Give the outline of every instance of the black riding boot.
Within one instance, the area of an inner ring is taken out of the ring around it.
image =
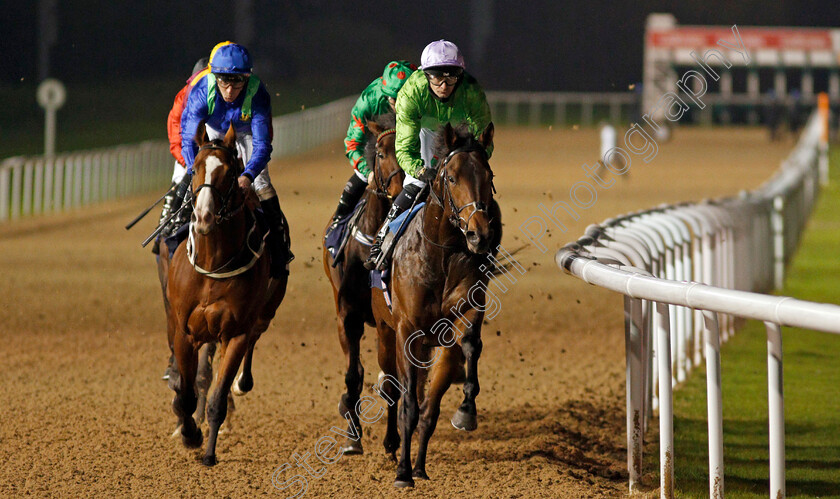
[[[169,191],[164,198],[164,202],[160,216],[158,226],[160,226],[169,216],[173,212],[171,210],[175,196],[175,190],[174,188],[176,184],[173,182],[170,187]],[[160,242],[165,236],[161,233],[155,240],[152,246],[152,253],[158,255],[159,251]]]
[[[191,180],[191,175],[185,174],[182,179],[171,194],[166,196],[164,208],[159,225],[165,221],[171,214],[177,213],[161,231],[155,242],[159,249],[159,242],[164,241],[169,236],[175,233],[178,229],[189,221],[192,209],[190,205],[185,206],[181,209],[184,201],[189,191]]]
[[[330,226],[327,231],[327,236],[336,228],[339,222],[351,213],[362,196],[367,186],[366,182],[360,178],[354,173],[346,183],[341,196]]]
[[[416,197],[423,188],[412,184],[408,184],[403,189],[394,201],[389,211],[385,220],[377,233],[368,258],[364,263],[365,268],[369,270],[377,269],[381,271],[387,269],[390,265],[390,257],[394,246],[392,238],[383,251],[383,243],[389,233],[389,224],[395,220],[400,214],[409,208],[413,204]]]
[[[292,261],[295,258],[291,251],[291,244],[287,229],[288,223],[280,207],[278,197],[274,196],[260,201],[261,206],[269,224],[270,231],[266,240],[271,256],[271,265],[270,276],[276,278],[282,276],[286,271],[286,264]]]

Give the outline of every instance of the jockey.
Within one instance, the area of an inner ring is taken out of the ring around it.
[[[367,269],[385,270],[390,264],[389,259],[393,246],[382,249],[382,243],[389,230],[388,226],[398,215],[410,207],[416,197],[435,176],[438,158],[433,157],[434,135],[438,128],[449,122],[454,126],[467,122],[474,136],[479,137],[491,121],[491,112],[484,92],[474,77],[465,71],[464,60],[456,44],[445,40],[438,40],[427,45],[421,54],[421,69],[410,76],[400,92],[396,102],[396,155],[400,166],[406,173],[402,191],[394,201],[385,221],[379,230],[365,265]],[[488,157],[492,152],[492,147],[487,149]]]
[[[209,67],[200,73],[191,83],[192,87],[181,120],[181,146],[187,172],[176,190],[181,201],[189,186],[194,159],[199,149],[194,140],[200,121],[206,120],[206,132],[211,140],[223,138],[231,123],[236,131],[237,150],[245,166],[244,172],[237,179],[240,188],[244,190],[254,187],[270,226],[270,232],[266,240],[273,255],[282,254],[284,244],[288,250],[291,242],[286,239],[286,221],[270,179],[267,166],[272,150],[271,142],[273,134],[270,98],[266,88],[252,72],[251,59],[246,47],[230,42],[222,42],[211,51]],[[287,262],[279,262],[273,257],[272,276],[277,276],[294,257],[289,249]]]
[[[206,56],[195,63],[191,76],[187,80],[186,84],[177,94],[167,120],[167,133],[170,145],[170,151],[175,159],[175,163],[171,180],[170,190],[165,197],[164,203],[158,225],[162,224],[172,212],[171,208],[175,195],[173,187],[179,183],[186,171],[181,149],[180,123],[187,96],[191,88],[191,83],[201,71],[208,66],[209,60]],[[158,255],[160,241],[170,235],[171,224],[160,233],[153,244],[152,252]]]
[[[354,169],[354,173],[346,183],[327,234],[331,232],[343,218],[350,214],[363,194],[373,175],[371,168],[374,165],[367,165],[364,155],[367,127],[367,121],[378,115],[393,112],[398,92],[408,78],[418,67],[405,61],[392,61],[387,64],[381,77],[377,78],[366,87],[357,100],[351,112],[351,122],[344,142],[346,149],[345,155]]]

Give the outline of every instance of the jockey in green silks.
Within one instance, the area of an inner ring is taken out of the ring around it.
[[[345,185],[329,231],[333,230],[341,220],[350,214],[363,194],[370,181],[372,173],[372,165],[368,165],[364,157],[365,146],[367,139],[367,121],[378,115],[393,112],[398,93],[413,72],[417,70],[416,66],[405,61],[391,61],[384,69],[382,76],[372,81],[359,96],[351,112],[351,120],[345,140],[346,155],[354,169],[354,173]]]
[[[399,164],[406,174],[402,192],[397,196],[385,221],[377,234],[368,259],[365,263],[365,268],[383,270],[388,268],[392,246],[383,250],[382,242],[388,232],[388,226],[394,219],[411,206],[415,198],[435,175],[438,159],[433,156],[434,136],[437,129],[449,122],[454,126],[467,123],[472,133],[478,138],[491,122],[491,113],[484,91],[473,76],[466,72],[463,57],[455,43],[440,39],[426,46],[421,56],[421,71],[415,72],[404,85],[396,101],[396,156]],[[492,154],[492,147],[487,150],[488,156]]]

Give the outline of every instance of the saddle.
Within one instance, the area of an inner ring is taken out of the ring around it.
[[[386,244],[395,245],[400,237],[405,231],[411,221],[426,203],[422,202],[416,205],[414,209],[405,211],[394,219],[389,225],[389,232],[383,243],[383,252]],[[390,281],[390,268],[382,271],[374,270],[370,270],[370,287],[382,290],[388,308],[391,309],[391,303],[389,287]]]
[[[356,205],[353,211],[348,215],[339,221],[335,228],[325,238],[325,246],[333,259],[332,267],[336,267],[343,259],[344,249],[350,238],[352,237],[365,246],[370,247],[373,242],[373,237],[358,230],[358,222],[364,212],[366,206],[367,200],[363,197]]]

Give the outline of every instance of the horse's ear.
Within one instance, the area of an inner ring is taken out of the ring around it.
[[[209,141],[209,137],[207,136],[205,124],[206,124],[206,120],[201,120],[198,125],[194,139],[195,143],[200,147],[201,147]]]
[[[369,119],[366,123],[366,127],[375,135],[379,135],[382,131],[384,131],[375,121],[371,121]]]
[[[442,131],[444,139],[444,142],[450,152],[452,150],[455,148],[455,144],[457,137],[455,132],[453,128],[450,123],[446,123]]]
[[[491,147],[493,143],[494,130],[494,126],[491,121],[486,128],[482,133],[480,138],[480,142],[485,149],[487,149]]]
[[[234,128],[233,123],[231,123],[227,132],[224,138],[224,145],[229,148],[232,149],[236,146],[236,133]]]

